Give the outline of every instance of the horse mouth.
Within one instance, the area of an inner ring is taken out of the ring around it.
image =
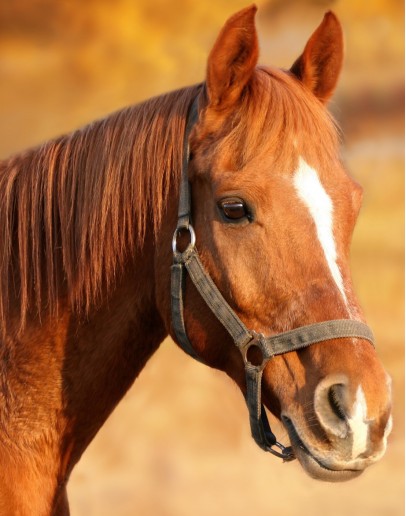
[[[363,471],[363,469],[347,469],[340,467],[334,468],[327,464],[321,459],[312,453],[299,435],[294,424],[290,418],[286,416],[282,416],[282,421],[288,433],[295,456],[299,461],[306,473],[314,479],[330,482],[340,482],[352,479],[360,475]]]

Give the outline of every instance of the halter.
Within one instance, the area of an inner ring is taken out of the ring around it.
[[[201,263],[196,247],[196,237],[191,222],[191,190],[188,178],[189,152],[189,135],[198,118],[198,98],[196,98],[189,110],[184,136],[182,166],[177,226],[172,239],[173,261],[171,268],[171,296],[172,324],[179,344],[187,354],[204,364],[204,362],[195,351],[186,333],[183,311],[183,297],[187,273],[208,307],[228,332],[241,353],[245,368],[246,386],[246,401],[248,409],[252,437],[261,448],[286,461],[295,459],[292,447],[285,447],[277,441],[271,430],[264,406],[261,401],[261,383],[263,371],[266,365],[273,356],[298,350],[316,343],[339,338],[359,338],[369,340],[373,345],[373,335],[369,327],[360,321],[346,319],[340,320],[331,320],[300,327],[286,332],[267,337],[246,327],[226,301]],[[262,362],[258,365],[251,363],[247,355],[250,347],[255,347],[262,352]],[[181,232],[189,232],[189,242],[185,250],[180,251],[177,247],[177,239]]]

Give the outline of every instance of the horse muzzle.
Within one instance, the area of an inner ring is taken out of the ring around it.
[[[314,408],[306,416],[299,411],[294,414],[289,411],[283,412],[281,418],[289,436],[294,454],[306,472],[313,478],[333,482],[346,481],[360,475],[366,468],[380,459],[386,451],[387,440],[392,428],[392,417],[387,402],[383,409],[372,409],[368,407],[365,394],[361,385],[352,390],[345,375],[330,375],[322,380],[315,389],[313,404]]]

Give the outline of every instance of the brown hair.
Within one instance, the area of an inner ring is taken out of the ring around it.
[[[0,264],[0,315],[3,332],[7,326],[11,299],[19,306],[20,330],[24,328],[28,311],[35,310],[39,315],[44,307],[53,315],[57,313],[59,297],[66,294],[73,309],[85,313],[100,299],[104,287],[109,287],[135,248],[143,243],[147,221],[157,234],[171,184],[178,185],[181,167],[183,135],[188,107],[202,86],[198,85],[154,98],[138,105],[125,109],[81,129],[12,158],[0,164]],[[227,148],[241,166],[264,144],[286,161],[291,148],[285,140],[295,138],[299,147],[311,137],[312,143],[305,152],[313,152],[315,159],[331,159],[336,155],[337,135],[330,117],[320,102],[302,87],[298,81],[278,70],[258,68],[247,85],[238,112],[226,137],[221,140],[219,149]]]
[[[319,100],[293,76],[279,69],[260,67],[252,77],[242,98],[242,104],[225,137],[221,142],[219,152],[227,151],[233,158],[237,169],[241,168],[255,156],[263,146],[274,156],[275,160],[286,165],[291,161],[293,148],[311,163],[321,170],[328,168],[338,156],[337,150],[339,136],[334,119]]]
[[[39,314],[45,306],[52,315],[57,313],[59,295],[66,293],[73,308],[85,312],[100,296],[103,285],[109,285],[135,247],[143,243],[147,219],[157,233],[170,185],[178,176],[181,166],[183,134],[188,107],[198,91],[199,85],[169,93],[123,110],[74,132],[4,161],[0,165],[0,302],[0,318],[4,334],[12,298],[20,308],[20,331],[24,328],[28,311],[35,310]]]

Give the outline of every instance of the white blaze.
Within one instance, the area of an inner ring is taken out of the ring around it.
[[[367,450],[368,442],[368,433],[369,429],[367,417],[367,406],[363,389],[359,386],[356,393],[356,398],[352,409],[351,416],[348,420],[348,423],[351,429],[353,437],[352,458],[354,459]]]
[[[337,263],[337,254],[333,231],[333,205],[331,199],[320,182],[317,172],[304,161],[302,157],[299,157],[299,165],[294,175],[294,185],[299,197],[309,210],[315,224],[317,235],[322,248],[332,276],[344,300],[345,304],[348,309],[348,305],[342,276]]]

